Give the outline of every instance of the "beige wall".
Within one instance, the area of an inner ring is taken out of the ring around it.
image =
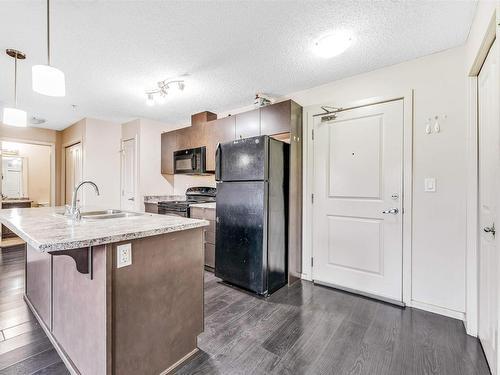
[[[121,124],[95,119],[87,118],[86,123],[85,134],[83,146],[83,179],[95,182],[99,186],[100,194],[98,197],[90,187],[83,188],[82,195],[82,204],[88,206],[93,206],[103,208],[120,208],[120,150]]]
[[[17,151],[19,156],[25,158],[27,165],[27,192],[26,196],[33,200],[34,204],[50,204],[51,184],[51,147],[49,146],[24,143],[8,142],[2,142],[2,150],[8,150]]]
[[[94,182],[98,185],[101,194],[97,197],[92,189],[88,187],[83,187],[80,194],[82,205],[105,208],[115,208],[119,207],[120,193],[120,146],[121,128],[120,124],[110,122],[91,118],[84,118],[61,132],[60,164],[61,178],[61,191],[65,192],[65,178],[64,174],[65,168],[65,147],[81,142],[82,144],[82,157],[83,161],[82,176],[82,180],[90,180]]]
[[[66,147],[73,145],[80,142],[83,144],[85,132],[85,119],[81,120],[59,132],[60,145],[59,149],[57,153],[59,161],[57,166],[59,175],[60,176],[59,181],[60,190],[59,199],[59,204],[62,205],[66,202],[65,176],[66,164],[65,166]]]
[[[0,123],[0,139],[10,141],[18,141],[30,143],[46,143],[54,146],[55,153],[54,157],[55,167],[54,180],[55,198],[55,202],[51,202],[59,206],[61,193],[60,189],[61,183],[61,176],[60,172],[61,168],[60,150],[61,144],[61,132],[49,129],[47,129],[32,127],[23,128],[8,126],[4,124]]]
[[[136,164],[137,168],[138,183],[136,197],[136,210],[144,210],[144,195],[170,195],[174,193],[174,180],[173,176],[161,175],[161,134],[164,132],[174,130],[182,126],[171,125],[145,119],[137,119],[132,121],[122,124],[122,132],[121,136],[123,140],[132,138],[136,138],[137,156]]]
[[[214,187],[216,186],[215,175],[200,176],[196,176],[186,175],[179,174],[174,176],[174,184],[173,195],[184,195],[188,187],[203,186]]]

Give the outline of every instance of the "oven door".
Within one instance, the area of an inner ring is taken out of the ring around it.
[[[174,152],[174,174],[201,174],[206,172],[206,147],[204,147],[182,150]]]
[[[173,216],[188,217],[189,217],[188,214],[189,214],[187,210],[184,210],[172,209],[158,206],[158,214]]]

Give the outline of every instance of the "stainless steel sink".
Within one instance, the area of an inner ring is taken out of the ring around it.
[[[130,217],[144,215],[141,213],[124,211],[112,209],[107,209],[109,210],[105,210],[81,212],[81,218],[84,220],[89,219],[93,220],[95,219],[97,220],[119,218]]]
[[[123,213],[123,211],[115,209],[108,209],[106,210],[86,211],[81,212],[81,216],[87,216],[106,215],[110,215],[119,214]]]
[[[80,213],[81,220],[98,220],[129,217],[139,216],[143,215],[143,213],[123,211],[115,209],[109,209],[105,210],[85,211]],[[60,215],[66,215],[63,211]]]

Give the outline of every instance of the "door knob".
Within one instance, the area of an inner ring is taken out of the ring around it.
[[[496,232],[495,228],[495,224],[493,223],[491,227],[484,227],[484,232],[489,233],[491,233],[494,237]]]
[[[393,208],[391,209],[382,211],[383,214],[393,214],[395,215],[399,213],[399,209],[397,208]]]
[[[129,201],[135,201],[135,199],[133,196],[132,198],[128,198]]]

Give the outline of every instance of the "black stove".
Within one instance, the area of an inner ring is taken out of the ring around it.
[[[214,202],[216,201],[216,188],[208,187],[192,187],[187,189],[186,194],[186,200],[174,201],[162,201],[158,202],[158,213],[161,214],[173,215],[185,217],[190,217],[190,212],[189,208],[191,204],[205,203]]]

